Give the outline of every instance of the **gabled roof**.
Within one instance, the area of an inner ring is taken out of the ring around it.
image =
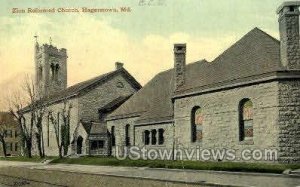
[[[98,109],[99,112],[104,113],[110,112],[117,108],[122,104],[130,97],[133,95],[131,94],[127,95],[123,95],[118,97],[105,105]]]
[[[90,135],[101,134],[107,134],[107,128],[106,123],[92,123],[91,129],[89,133]]]
[[[280,42],[258,28],[255,28],[249,32],[238,41],[211,62],[199,63],[195,63],[186,69],[186,80],[184,85],[177,90],[175,94],[179,94],[191,92],[226,84],[231,84],[242,81],[242,79],[248,78],[253,79],[254,76],[263,75],[267,73],[285,70],[280,61]]]
[[[92,122],[86,122],[82,121],[81,123],[83,127],[87,134],[89,134],[92,126]]]
[[[132,86],[138,90],[142,87],[141,86],[132,75],[127,72],[124,68],[120,68],[116,70],[105,74],[101,75],[91,79],[74,85],[66,89],[59,92],[53,93],[55,94],[48,96],[50,97],[42,98],[41,100],[37,101],[38,103],[47,105],[63,101],[61,100],[68,99],[81,95],[98,86],[104,83],[109,80],[113,77],[117,75],[124,75],[124,76]],[[30,110],[30,106],[27,106],[20,111],[24,112]]]
[[[280,63],[280,42],[264,32],[257,28],[254,28],[237,42],[225,51],[212,62],[208,62],[204,60],[189,64],[186,67],[186,73],[185,84],[174,92],[174,69],[159,73],[154,78],[116,110],[108,116],[107,120],[111,120],[128,117],[139,116],[137,123],[154,123],[160,121],[172,120],[173,116],[173,110],[172,97],[177,94],[188,93],[204,88],[210,88],[222,85],[229,85],[238,82],[244,81],[245,78],[252,78],[271,72],[285,70]]]
[[[88,135],[102,134],[106,134],[107,132],[107,130],[106,123],[102,123],[88,122],[82,121],[81,123],[84,129]]]

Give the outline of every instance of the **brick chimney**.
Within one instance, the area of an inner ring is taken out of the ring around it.
[[[124,64],[120,62],[115,62],[115,69],[117,70],[123,68],[123,66]]]
[[[279,19],[280,45],[280,53],[281,61],[282,65],[288,69],[289,70],[299,70],[300,68],[300,46],[299,41],[300,37],[299,36],[299,10],[300,2],[298,1],[290,1],[288,2],[284,2],[277,10],[277,14],[279,15]]]
[[[175,86],[175,90],[177,90],[180,86],[184,85],[185,81],[185,74],[186,56],[186,44],[174,44],[174,66]]]

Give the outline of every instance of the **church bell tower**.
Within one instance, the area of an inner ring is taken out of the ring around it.
[[[59,49],[52,45],[51,37],[50,40],[50,44],[44,44],[40,46],[37,40],[37,36],[34,37],[36,38],[35,45],[35,51],[34,49],[35,55],[34,54],[35,62],[35,89],[37,93],[37,97],[42,98],[49,96],[59,91],[66,89],[67,85],[67,58],[68,58],[66,49],[64,48]]]

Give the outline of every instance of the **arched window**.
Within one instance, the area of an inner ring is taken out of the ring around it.
[[[111,145],[114,146],[115,146],[115,128],[113,125],[111,128]]]
[[[239,137],[240,141],[252,139],[253,137],[253,104],[251,100],[249,99],[244,99],[240,102],[239,107],[239,131],[240,129]]]
[[[152,129],[154,130],[151,130],[151,143],[152,145],[156,145],[157,141],[156,136],[157,132],[156,129]]]
[[[145,145],[149,145],[150,143],[150,132],[147,130],[145,130],[144,133],[144,143]]]
[[[55,78],[55,65],[52,63],[51,62],[50,69],[50,76],[52,80]]]
[[[158,132],[158,144],[160,145],[164,144],[164,129],[159,129]]]
[[[130,126],[128,123],[125,127],[125,144],[126,146],[130,146],[130,137],[129,132]]]
[[[39,67],[39,73],[38,77],[39,75],[39,79],[41,82],[43,75],[43,68],[41,67]]]
[[[202,127],[203,123],[203,113],[201,107],[197,106],[192,109],[191,120],[191,141],[193,142],[197,142],[197,141],[201,142],[203,138],[203,131]]]
[[[58,80],[58,76],[60,67],[59,64],[56,64],[55,69],[55,76],[56,80]]]

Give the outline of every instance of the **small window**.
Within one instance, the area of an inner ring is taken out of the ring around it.
[[[147,130],[145,130],[144,133],[144,143],[145,145],[149,145],[150,143],[150,132]]]
[[[16,129],[15,131],[15,137],[16,139],[19,135],[18,131]]]
[[[92,141],[91,144],[91,150],[96,150],[97,148],[97,141]]]
[[[164,144],[164,129],[159,129],[158,132],[158,144],[160,145]]]
[[[126,146],[130,146],[130,137],[129,132],[130,134],[129,130],[130,132],[130,126],[128,123],[125,127],[125,144]]]
[[[91,141],[91,150],[96,150],[104,148],[104,143],[106,143],[102,140],[98,140],[94,141]]]
[[[249,99],[244,99],[240,102],[239,109],[239,126],[240,132],[239,137],[240,141],[252,139],[253,137],[253,104],[251,100]]]
[[[157,132],[154,128],[152,131],[151,129],[151,143],[152,145],[156,145],[157,141],[156,136]]]

